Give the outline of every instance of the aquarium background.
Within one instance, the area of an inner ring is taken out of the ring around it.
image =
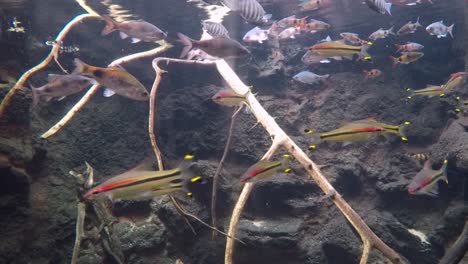
[[[380,238],[412,264],[437,263],[461,232],[467,214],[468,137],[466,113],[456,113],[456,96],[468,99],[466,84],[446,97],[407,99],[407,88],[420,89],[429,84],[441,85],[447,81],[451,73],[465,71],[467,36],[466,18],[468,11],[464,0],[439,0],[432,4],[392,7],[393,16],[377,14],[359,1],[335,0],[328,8],[301,13],[296,0],[259,0],[260,5],[276,19],[295,14],[331,23],[331,29],[282,42],[280,48],[286,59],[282,62],[272,60],[269,45],[246,45],[252,53],[251,59],[230,60],[230,64],[245,84],[252,86],[260,102],[281,127],[302,148],[307,149],[311,139],[303,131],[307,129],[324,132],[337,128],[344,122],[372,117],[395,125],[410,120],[407,144],[396,137],[384,137],[348,145],[325,143],[308,152],[312,160],[324,166],[322,172]],[[117,96],[105,99],[99,91],[62,130],[47,140],[40,139],[40,135],[59,120],[82,97],[82,92],[31,110],[31,91],[27,86],[16,95],[0,123],[0,263],[70,263],[74,241],[77,206],[80,188],[70,170],[82,170],[85,160],[96,170],[96,183],[130,169],[152,154],[147,128],[149,104]],[[281,174],[256,183],[238,226],[238,235],[247,245],[236,244],[234,258],[236,264],[275,263],[359,263],[362,242],[342,214],[294,161],[292,174]],[[211,180],[223,151],[233,109],[214,104],[210,99],[224,84],[214,67],[170,64],[161,82],[156,103],[156,134],[167,167],[176,166],[184,154],[194,153],[198,160],[197,168],[208,182],[193,190],[193,198],[187,198],[182,192],[175,195],[185,209],[210,223]],[[150,201],[116,203],[112,206],[117,222],[112,225],[111,239],[95,235],[100,231],[90,207],[85,226],[89,238],[82,243],[78,263],[117,263],[119,258],[125,263],[174,263],[178,258],[185,263],[213,264],[224,263],[225,238],[221,235],[213,242],[210,229],[192,220],[197,234],[193,234],[166,195]],[[45,0],[18,1],[0,0],[0,64],[2,76],[18,76],[42,60],[51,49],[45,42],[53,39],[69,20],[85,11],[73,1]],[[201,22],[209,16],[194,3],[181,0],[161,0],[115,1],[87,1],[99,14],[110,14],[110,10],[120,10],[131,19],[143,19],[170,33],[167,40],[176,45],[161,56],[178,58],[181,48],[174,33],[181,32],[196,40],[202,35]],[[238,179],[246,169],[260,159],[270,146],[271,140],[267,133],[249,113],[243,111],[237,118],[231,146],[219,186],[218,211],[222,230],[227,230],[232,209],[243,186]],[[415,34],[380,39],[369,49],[374,63],[346,60],[329,64],[305,65],[301,60],[306,48],[329,35],[334,39],[342,32],[356,32],[364,39],[379,28],[389,29],[394,24],[396,30],[410,20],[414,22],[419,15],[422,26]],[[73,29],[63,45],[78,47],[80,51],[60,54],[60,62],[70,71],[75,57],[101,67],[122,56],[154,48],[156,44],[143,42],[135,44],[120,39],[117,33],[101,36],[103,21],[89,20]],[[449,184],[440,184],[440,197],[408,195],[407,185],[422,166],[409,157],[408,153],[428,153],[438,169],[446,154],[451,154],[448,169]],[[417,62],[392,68],[387,57],[395,54],[394,44],[404,44],[407,40],[424,44],[424,57]],[[150,57],[126,64],[124,68],[133,74],[150,90],[155,76]],[[295,82],[291,77],[305,69],[321,74],[331,74],[331,84],[310,86]],[[229,14],[224,23],[232,38],[239,40],[252,27],[236,14]],[[439,19],[450,25],[455,22],[454,39],[430,36],[422,29]],[[48,68],[33,75],[27,85],[45,85],[48,73],[62,73],[52,62]],[[378,78],[364,81],[362,70],[381,69],[384,74]],[[9,32],[10,23],[15,17],[22,22],[25,33]],[[374,249],[369,263],[387,263],[380,253]],[[12,85],[2,77],[1,99]],[[412,228],[427,235],[427,244],[411,233]],[[111,255],[102,240],[111,241],[116,257]]]

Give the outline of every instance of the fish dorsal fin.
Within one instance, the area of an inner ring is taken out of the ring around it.
[[[151,171],[155,169],[153,167],[154,161],[152,158],[153,157],[147,157],[133,168],[129,171]]]
[[[439,23],[443,24],[443,20],[440,20]]]
[[[423,170],[431,170],[432,168],[430,160],[427,160],[424,164],[423,166]]]
[[[107,88],[105,88],[103,92],[103,96],[106,97],[110,97],[114,95],[115,93],[114,91]]]
[[[48,79],[47,77],[48,82],[52,82],[58,78],[64,75],[56,74],[48,74]]]

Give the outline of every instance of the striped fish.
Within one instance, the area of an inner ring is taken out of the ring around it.
[[[221,0],[222,4],[224,5],[233,11],[238,12],[242,18],[249,22],[259,24],[263,24],[268,22],[271,18],[271,14],[267,14],[261,5],[255,0]]]
[[[426,161],[422,170],[416,174],[416,175],[408,186],[408,192],[413,195],[427,195],[437,197],[439,193],[438,190],[439,186],[438,185],[438,181],[441,180],[445,181],[448,185],[447,172],[447,167],[448,161],[445,159],[442,166],[439,170],[432,170],[430,160]]]
[[[365,0],[365,2],[369,8],[370,8],[376,12],[382,14],[386,14],[387,12],[390,16],[391,14],[391,9],[392,3],[388,3],[384,0]]]
[[[281,171],[285,173],[291,172],[291,169],[285,167],[289,156],[284,154],[282,161],[275,161],[261,160],[250,167],[242,176],[240,180],[242,182],[256,182],[260,180],[268,178],[272,176]]]
[[[432,85],[428,85],[426,88],[417,90],[411,91],[411,95],[406,98],[411,99],[413,95],[414,96],[425,96],[429,97],[438,96],[444,96],[445,94],[444,87],[442,86]],[[407,90],[410,91],[410,89]]]
[[[244,104],[247,104],[246,99],[247,96],[250,91],[248,92],[244,95],[238,94],[234,91],[231,89],[223,89],[216,93],[211,99],[216,103],[221,105],[233,107],[234,106],[240,106]]]
[[[355,46],[344,44],[343,41],[330,41],[326,42],[319,43],[308,48],[312,53],[314,55],[322,57],[322,58],[351,57],[356,54],[361,58],[365,60],[371,60],[370,56],[367,52],[369,45],[365,44],[359,46]]]
[[[206,20],[202,22],[203,28],[203,30],[213,37],[220,36],[229,37],[229,33],[227,29],[220,23],[213,22],[211,21],[206,21]]]
[[[408,157],[418,161],[425,161],[429,160],[430,156],[428,154],[420,153],[406,153],[408,154],[404,154]]]
[[[376,120],[371,118],[369,119],[360,120],[344,124],[343,126],[337,129],[327,132],[319,134],[317,140],[321,141],[342,142],[346,143],[349,142],[362,141],[370,139],[378,136],[392,133],[400,136],[403,141],[407,141],[408,140],[404,133],[405,127],[411,123],[405,122],[398,126],[394,125],[390,125],[376,121]],[[306,130],[306,134],[311,134],[310,130]]]
[[[138,170],[134,169],[113,177],[93,188],[83,195],[84,198],[90,200],[106,197],[112,201],[129,200],[143,200],[166,194],[183,189],[191,182],[201,182],[202,178],[199,176],[194,176],[189,170],[189,164],[181,166],[181,167],[169,170],[158,171],[146,170]]]

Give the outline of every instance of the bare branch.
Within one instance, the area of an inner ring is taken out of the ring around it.
[[[86,214],[86,204],[83,202],[79,202],[78,205],[77,217],[76,228],[76,234],[72,257],[71,264],[75,264],[77,263],[80,247],[81,241],[84,236],[84,222]]]

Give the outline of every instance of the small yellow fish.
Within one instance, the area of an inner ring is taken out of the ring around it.
[[[93,78],[100,84],[105,87],[104,96],[109,97],[115,94],[118,94],[125,97],[136,100],[145,101],[149,100],[149,95],[145,87],[132,75],[122,68],[116,67],[102,68],[89,65],[76,58],[74,61],[76,67],[72,74],[79,74]]]

